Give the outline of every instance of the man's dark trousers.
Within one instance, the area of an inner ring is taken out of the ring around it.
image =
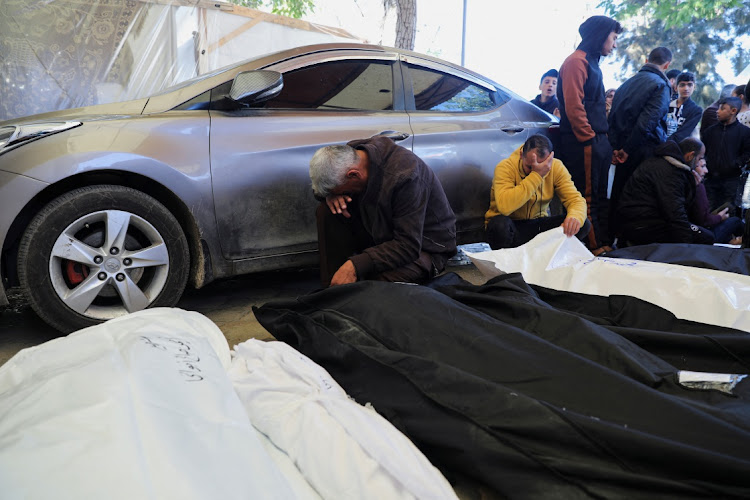
[[[618,216],[617,207],[620,197],[625,185],[632,175],[637,167],[645,160],[651,157],[656,146],[650,144],[645,146],[641,149],[630,154],[626,162],[616,165],[609,203],[608,225],[610,241],[614,241],[615,237],[620,237],[623,224],[627,223],[628,221],[619,220]]]
[[[612,157],[612,148],[605,134],[598,134],[592,139],[583,143],[579,142],[573,134],[561,134],[558,154],[568,170],[576,187],[586,200],[587,208],[587,217],[592,221],[593,227],[588,236],[588,247],[593,250],[609,243],[607,226],[608,218],[608,202],[606,198],[609,168]]]
[[[372,236],[368,233],[363,224],[355,202],[348,203],[348,207],[351,217],[347,218],[342,215],[334,215],[324,201],[320,203],[316,212],[320,261],[321,282],[324,287],[328,287],[334,274],[351,256],[361,252],[365,249],[375,245]],[[394,282],[422,283],[437,275],[444,268],[448,258],[441,255],[432,255],[425,252],[420,252],[419,258],[415,261],[399,268],[387,270],[373,276],[357,276],[358,280],[367,279]]]
[[[514,220],[506,216],[498,215],[489,219],[486,230],[486,239],[492,250],[504,248],[513,248],[526,243],[542,232],[561,226],[567,215],[561,215],[524,220]],[[583,242],[591,232],[591,223],[587,218],[575,236]]]

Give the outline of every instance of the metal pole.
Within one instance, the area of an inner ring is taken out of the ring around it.
[[[465,58],[466,36],[466,30],[467,8],[467,0],[463,0],[463,18],[462,37],[461,60],[461,66],[464,66],[465,62]]]

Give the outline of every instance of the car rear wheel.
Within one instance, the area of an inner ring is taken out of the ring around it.
[[[76,189],[53,200],[36,215],[27,229],[20,243],[18,263],[19,277],[24,292],[37,314],[49,324],[65,333],[150,307],[173,306],[179,300],[188,279],[189,257],[187,241],[179,224],[172,214],[154,198],[134,189],[112,185],[98,185]]]

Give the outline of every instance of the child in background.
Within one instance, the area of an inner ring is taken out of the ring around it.
[[[675,88],[677,92],[677,98],[670,101],[669,110],[666,117],[668,129],[667,132],[668,138],[679,143],[684,139],[691,136],[701,118],[703,109],[690,98],[695,90],[695,77],[693,73],[689,72],[682,72],[677,75],[675,82]]]
[[[713,209],[725,203],[732,204],[728,213],[735,215],[738,208],[736,202],[740,181],[741,170],[750,160],[750,129],[737,121],[737,114],[742,104],[739,97],[728,97],[720,100],[717,115],[719,122],[706,129],[704,133],[704,142],[706,149],[706,161],[709,172],[705,184],[708,198]]]
[[[617,90],[613,88],[606,90],[605,96],[605,100],[606,112],[608,118],[611,108],[612,104],[616,91]]]
[[[746,85],[740,85],[736,86],[732,92],[732,96],[740,98],[742,102],[742,106],[737,115],[737,120],[742,124],[746,126],[750,127],[750,106],[748,102],[747,89]]]
[[[542,92],[534,98],[531,102],[545,111],[559,118],[560,116],[558,100],[556,96],[558,76],[558,71],[555,69],[551,69],[542,75],[538,89]]]

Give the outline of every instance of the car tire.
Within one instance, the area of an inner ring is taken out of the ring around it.
[[[47,204],[33,219],[21,239],[18,255],[18,274],[23,291],[36,313],[46,322],[64,333],[94,325],[115,317],[146,308],[175,306],[183,292],[188,278],[190,257],[186,238],[178,222],[166,207],[152,197],[132,188],[114,185],[93,185],[67,192]]]

